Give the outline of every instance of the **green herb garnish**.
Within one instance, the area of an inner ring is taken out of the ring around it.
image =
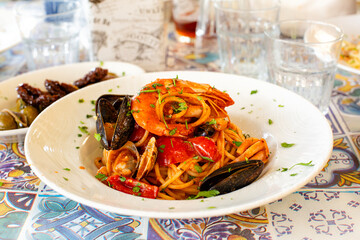
[[[220,192],[218,190],[214,189],[215,190],[204,191],[200,191],[196,196],[192,196],[188,198],[188,200],[195,199],[202,197],[203,197],[207,198],[216,196],[220,194]]]
[[[234,140],[233,142],[237,148],[238,147],[242,144],[242,142],[238,141],[236,141]]]
[[[95,178],[100,179],[98,180],[103,181],[107,180],[107,176],[105,174],[99,173],[96,175],[95,174]]]
[[[252,90],[250,94],[253,95],[251,94],[255,94],[259,91],[257,90]]]
[[[288,143],[285,142],[281,143],[281,146],[285,148],[289,148],[295,145],[294,143]]]
[[[97,133],[95,133],[94,136],[97,141],[100,141],[101,139],[101,135]]]

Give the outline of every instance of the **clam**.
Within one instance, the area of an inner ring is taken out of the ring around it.
[[[236,162],[225,166],[215,171],[204,179],[200,187],[200,191],[218,190],[222,194],[228,193],[237,190],[250,184],[258,178],[262,171],[264,167],[264,163],[260,160],[247,160],[249,161]]]
[[[98,98],[96,102],[96,128],[97,132],[101,137],[100,141],[102,146],[107,150],[112,150],[117,149],[123,146],[128,140],[133,130],[135,121],[130,111],[131,107],[131,100],[129,95],[109,95],[103,95]]]
[[[156,142],[155,137],[152,137],[149,141],[146,147],[144,152],[141,157],[138,170],[137,172],[136,179],[139,180],[147,175],[153,168],[155,164],[158,152],[156,145]]]
[[[140,157],[137,149],[133,142],[127,141],[123,146],[118,149],[114,150],[108,150],[104,149],[102,161],[104,166],[106,166],[106,171],[109,176],[116,174],[123,176],[132,177],[137,169],[139,163]]]

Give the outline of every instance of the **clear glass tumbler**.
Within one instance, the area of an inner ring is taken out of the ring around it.
[[[79,62],[79,37],[81,29],[85,25],[85,21],[81,7],[80,1],[44,0],[46,1],[39,1],[19,2],[15,7],[16,18],[19,30],[26,47],[27,61],[29,70],[37,69],[57,65]]]
[[[340,52],[343,35],[342,30],[336,26],[322,22],[303,20],[284,20],[264,32],[267,39],[266,45],[267,53],[267,61],[269,81],[295,92],[307,99],[315,105],[325,114],[327,113],[334,82],[335,73]]]
[[[274,0],[220,0],[215,2],[216,16],[216,29],[221,67],[223,72],[231,73],[264,79],[265,67],[265,52],[264,31],[269,28],[278,21],[279,11],[280,5],[278,1]]]

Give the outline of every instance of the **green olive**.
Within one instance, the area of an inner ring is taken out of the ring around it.
[[[15,129],[17,128],[17,124],[14,119],[9,113],[5,112],[0,112],[0,130],[6,130]]]
[[[27,120],[28,125],[30,125],[32,123],[39,113],[38,110],[34,107],[29,105],[25,107],[19,112],[25,115]]]

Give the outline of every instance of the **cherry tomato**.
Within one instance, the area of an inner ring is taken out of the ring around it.
[[[158,162],[160,166],[167,166],[174,163],[183,162],[188,159],[194,156],[195,156],[195,152],[191,144],[185,141],[180,138],[174,137],[165,137],[163,136],[158,138],[156,144],[157,144],[158,152],[157,162]]]
[[[156,186],[152,185],[127,177],[115,175],[113,175],[109,177],[108,176],[107,180],[110,185],[115,189],[122,192],[129,194],[146,198],[150,198],[154,199],[158,196],[159,188]]]
[[[202,136],[198,137],[192,138],[187,140],[190,142],[191,142],[197,154],[204,158],[208,158],[215,162],[221,159],[221,155],[219,152],[217,147],[215,143],[212,139]]]
[[[134,129],[129,139],[129,141],[136,142],[140,140],[143,136],[145,133],[145,129],[141,127],[135,122]]]

